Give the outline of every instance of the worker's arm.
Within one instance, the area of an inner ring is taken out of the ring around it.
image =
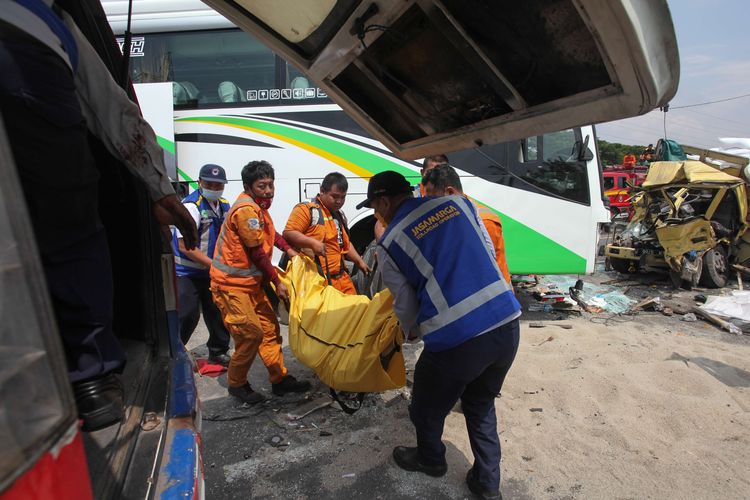
[[[390,291],[394,298],[393,305],[393,309],[400,323],[406,339],[413,339],[418,338],[422,334],[418,331],[417,320],[419,308],[419,304],[415,290],[409,285],[404,276],[390,257],[383,247],[378,247],[377,252],[379,266],[383,282]]]
[[[191,260],[210,268],[211,264],[211,260],[207,255],[197,248],[189,249],[186,247],[182,233],[179,228],[175,227],[173,230],[178,244],[178,249]],[[197,206],[193,203],[188,203],[183,205],[190,216],[193,224],[197,231],[200,223],[200,212]]]
[[[76,90],[87,125],[93,134],[101,140],[111,154],[123,162],[131,172],[142,179],[147,185],[153,200],[157,201],[166,196],[175,194],[163,162],[163,151],[157,143],[155,134],[149,124],[142,118],[139,107],[130,100],[125,92],[112,77],[104,64],[70,17],[65,13],[64,20],[74,37],[79,51],[79,63],[75,78]]]
[[[289,258],[291,258],[299,254],[298,252],[292,248],[282,235],[277,232],[275,236],[275,240],[274,243],[277,248],[286,253]]]
[[[183,205],[176,196],[164,164],[163,151],[156,141],[155,132],[142,117],[139,108],[130,100],[125,92],[114,80],[96,52],[68,14],[63,13],[64,21],[75,39],[79,55],[79,64],[74,76],[76,91],[88,129],[104,144],[108,151],[146,184],[153,202],[154,215],[161,226],[176,225],[182,232],[186,248],[193,249],[197,242],[197,229],[190,224],[190,218]]]
[[[186,249],[183,238],[178,238],[178,244],[179,250],[184,254],[191,260],[195,262],[199,263],[207,267],[211,267],[212,260],[201,251],[196,248],[191,250]]]
[[[316,255],[323,255],[325,252],[325,246],[324,242],[311,237],[305,234],[311,226],[312,221],[311,219],[310,206],[305,203],[299,203],[292,209],[283,232],[283,237],[289,244],[298,249],[307,248],[311,249]]]
[[[283,233],[283,238],[293,246],[297,248],[310,248],[316,255],[323,255],[325,252],[325,244],[321,241],[305,235],[301,232],[297,230],[291,230],[285,229]]]

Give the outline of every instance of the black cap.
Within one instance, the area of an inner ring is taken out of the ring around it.
[[[199,179],[204,180],[210,182],[217,182],[225,184],[227,183],[226,175],[225,171],[221,166],[213,164],[207,164],[200,168]]]
[[[385,196],[403,194],[408,194],[412,192],[412,187],[403,175],[394,171],[384,171],[373,176],[369,181],[367,195],[367,199],[356,206],[357,209],[366,208],[371,208],[371,204],[374,199],[381,196]]]

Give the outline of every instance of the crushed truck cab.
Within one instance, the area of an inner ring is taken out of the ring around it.
[[[633,196],[633,217],[621,232],[615,233],[612,244],[606,246],[605,253],[613,269],[624,273],[639,270],[667,270],[676,286],[687,283],[694,285],[700,282],[707,287],[721,287],[725,285],[730,263],[743,263],[750,258],[750,239],[748,235],[747,186],[740,167],[723,168],[698,161],[665,161],[653,163],[644,184]]]

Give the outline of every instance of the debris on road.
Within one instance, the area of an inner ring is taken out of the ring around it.
[[[328,396],[322,396],[303,404],[286,414],[288,419],[293,421],[298,420],[316,411],[331,405],[334,401]]]
[[[738,290],[733,292],[728,296],[713,296],[709,297],[704,305],[700,306],[701,309],[715,315],[727,318],[735,318],[746,322],[750,322],[750,291],[742,291]]]
[[[660,297],[649,297],[634,305],[630,310],[631,313],[637,312],[641,310],[653,310],[660,311],[661,307],[661,301]]]
[[[554,337],[551,336],[541,342],[535,345],[537,346],[537,347],[542,345],[543,344],[547,342],[550,342],[554,340]]]
[[[732,334],[738,335],[742,333],[741,329],[735,325],[716,316],[698,307],[694,307],[694,312]]]
[[[552,322],[548,323],[542,322],[530,322],[529,325],[530,328],[543,328],[549,325],[559,327],[563,329],[573,329],[572,325],[568,323],[562,323]]]

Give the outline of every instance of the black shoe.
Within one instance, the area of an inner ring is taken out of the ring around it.
[[[228,387],[228,391],[229,395],[233,396],[250,405],[254,405],[261,402],[265,400],[265,397],[261,394],[252,390],[248,382],[244,385],[239,387]]]
[[[474,470],[472,467],[467,473],[466,478],[466,482],[468,486],[470,491],[477,497],[484,500],[502,500],[502,496],[499,490],[495,491],[489,491],[483,490],[479,483],[474,474]]]
[[[89,432],[99,430],[121,421],[124,413],[124,392],[121,383],[112,372],[96,379],[72,383],[74,394],[79,416],[83,421],[82,431]]]
[[[297,381],[295,377],[287,375],[278,383],[272,385],[272,392],[276,395],[283,395],[289,393],[300,393],[308,391],[312,385],[307,381]]]
[[[210,355],[207,360],[212,364],[216,364],[221,365],[228,368],[231,357],[226,353],[220,353],[222,354]]]
[[[393,451],[393,457],[398,466],[408,471],[416,471],[421,472],[433,477],[440,477],[446,474],[447,470],[447,464],[437,465],[426,465],[419,462],[418,455],[416,447],[410,447],[396,446]]]

